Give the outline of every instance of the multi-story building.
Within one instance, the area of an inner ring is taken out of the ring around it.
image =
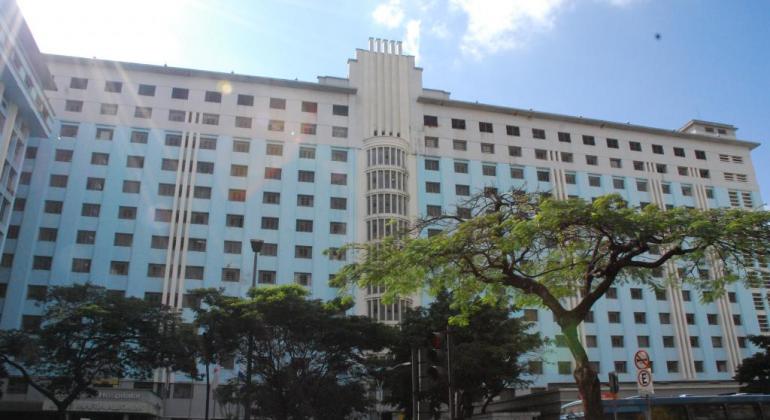
[[[316,83],[55,55],[39,56],[25,26],[20,46],[9,48],[7,31],[3,33],[3,114],[12,115],[19,109],[15,135],[12,116],[2,122],[3,150],[14,150],[3,172],[2,195],[14,212],[0,213],[8,228],[0,266],[1,328],[35,328],[41,310],[35,303],[46,287],[89,281],[120,293],[187,309],[192,303],[186,292],[201,287],[220,287],[233,294],[246,294],[253,274],[250,239],[264,240],[256,275],[258,285],[300,283],[321,299],[336,296],[327,281],[348,259],[333,250],[348,242],[376,240],[420,216],[466,211],[458,203],[487,187],[547,191],[557,198],[580,197],[589,200],[602,194],[618,193],[634,205],[755,208],[762,203],[749,152],[759,144],[738,139],[732,125],[693,120],[680,129],[670,130],[454,100],[448,92],[422,87],[422,72],[396,41],[373,40],[350,61],[348,78],[320,77]],[[638,348],[648,349],[655,364],[655,380],[687,385],[730,380],[737,364],[752,351],[745,336],[769,332],[767,289],[734,286],[716,303],[700,303],[696,291],[686,288],[657,292],[633,286],[614,287],[595,307],[581,334],[601,375],[614,370],[624,382],[633,382],[632,356]],[[572,361],[566,348],[555,347],[531,365],[535,388],[572,382]],[[420,295],[384,306],[377,288],[358,291],[356,311],[386,322],[397,322],[406,307],[422,304]],[[202,411],[190,385],[180,376],[163,415],[178,418]],[[546,311],[531,308],[523,313],[546,336],[554,338],[560,330]],[[720,268],[714,264],[708,275],[718,276]],[[19,400],[18,392],[6,392],[7,398]],[[15,173],[20,178],[14,202]],[[676,266],[668,265],[669,274],[677,275]]]

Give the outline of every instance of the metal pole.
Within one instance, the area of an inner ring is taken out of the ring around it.
[[[251,392],[250,388],[252,377],[252,356],[254,344],[254,337],[250,330],[249,334],[246,361],[246,375],[245,382],[248,388],[246,396]],[[257,265],[258,253],[255,249],[253,263],[252,282],[251,286],[252,288],[256,287]],[[246,397],[244,403],[244,420],[248,420],[251,418],[251,414],[250,410],[252,403],[249,397]]]
[[[419,420],[419,413],[418,390],[418,350],[414,347],[412,347],[411,352],[411,373],[412,403],[412,419]]]
[[[451,352],[452,344],[449,325],[447,326],[446,333],[446,354],[447,370],[448,390],[449,396],[448,404],[449,416],[450,420],[455,420],[455,406],[453,385],[452,378],[452,371]]]

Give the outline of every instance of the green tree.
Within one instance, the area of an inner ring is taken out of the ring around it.
[[[203,330],[215,336],[213,340],[219,344],[218,350],[225,356],[233,354],[240,364],[252,359],[253,378],[244,378],[243,372],[216,393],[227,402],[249,402],[248,416],[253,415],[278,419],[298,418],[337,419],[365,409],[369,405],[364,384],[372,369],[371,353],[383,350],[391,341],[393,333],[391,328],[378,324],[365,317],[346,316],[345,311],[350,307],[339,301],[324,302],[308,299],[308,292],[299,285],[253,288],[248,298],[228,297],[217,291],[204,291],[203,306],[198,312],[197,321]],[[249,345],[248,334],[254,338]]]
[[[485,413],[487,405],[504,390],[529,383],[526,379],[526,367],[522,362],[522,356],[535,352],[543,345],[538,333],[528,331],[530,325],[519,318],[512,317],[512,310],[508,306],[477,302],[465,325],[451,327],[453,347],[452,356],[453,367],[452,371],[454,388],[458,393],[458,406],[457,411],[459,419],[470,418],[474,412],[474,404],[478,405],[477,412]],[[389,364],[395,366],[410,362],[412,347],[429,347],[428,339],[433,332],[445,331],[452,317],[460,316],[459,310],[451,308],[451,295],[441,292],[430,306],[408,311],[402,321],[398,344],[392,348]],[[387,402],[399,406],[411,415],[412,404],[410,368],[385,369],[384,384],[391,392]],[[434,415],[438,415],[441,406],[448,403],[448,384],[444,381],[430,381],[420,396]]]
[[[178,357],[185,352],[178,347],[182,340],[176,334],[181,332],[179,314],[143,300],[108,293],[105,289],[91,284],[50,288],[45,300],[41,327],[35,331],[8,330],[0,332],[0,362],[10,373],[22,376],[27,383],[55,405],[61,419],[67,418],[67,407],[80,396],[95,395],[94,383],[100,379],[130,377],[141,379],[148,377],[154,368],[163,367],[189,371],[195,369],[190,360]]]
[[[752,393],[770,394],[770,337],[762,336],[748,336],[749,341],[763,351],[754,354],[744,359],[741,364],[736,370],[736,374],[733,379],[742,384],[741,391]]]
[[[514,302],[519,307],[539,305],[549,309],[560,327],[576,363],[574,377],[583,398],[588,419],[602,419],[602,405],[598,375],[589,363],[585,348],[579,340],[578,327],[598,300],[616,283],[634,283],[658,289],[671,285],[676,292],[682,283],[690,283],[703,292],[705,300],[718,297],[726,284],[736,281],[754,253],[766,253],[770,244],[770,216],[769,212],[734,209],[701,210],[684,208],[662,210],[650,204],[642,210],[630,207],[619,195],[602,196],[591,203],[580,199],[557,200],[519,191],[498,194],[494,192],[476,198],[466,205],[472,208],[472,217],[466,220],[451,215],[424,220],[412,233],[437,226],[443,229],[442,233],[426,237],[407,234],[390,237],[377,244],[352,244],[347,247],[357,250],[360,258],[340,271],[335,280],[336,285],[385,285],[389,298],[426,289],[431,292],[451,290],[455,306],[467,311],[477,300]],[[654,270],[669,262],[681,264],[685,277],[662,279],[654,276]],[[708,276],[703,268],[711,257],[728,269],[723,275]]]

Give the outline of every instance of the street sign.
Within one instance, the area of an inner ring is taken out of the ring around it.
[[[634,363],[637,369],[641,370],[650,368],[650,358],[648,353],[644,350],[640,350],[635,353],[634,359]]]
[[[652,373],[650,369],[640,369],[637,373],[637,384],[639,395],[649,395],[654,394]]]

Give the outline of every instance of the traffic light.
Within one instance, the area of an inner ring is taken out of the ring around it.
[[[433,332],[429,338],[429,345],[427,353],[428,365],[427,373],[431,379],[437,382],[446,382],[448,378],[447,376],[446,349],[446,332]]]

